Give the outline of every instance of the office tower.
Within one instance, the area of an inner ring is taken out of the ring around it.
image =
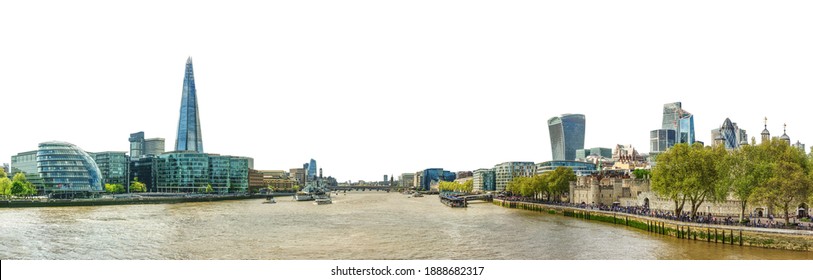
[[[201,129],[199,117],[198,104],[196,94],[192,61],[190,56],[186,63],[185,75],[183,84],[182,97],[175,149],[177,151],[194,151],[199,153],[203,153]]]
[[[548,124],[550,133],[552,152],[553,160],[575,160],[576,156],[576,150],[584,148],[585,130],[585,116],[580,114],[565,114],[560,116],[554,117],[548,120]]]

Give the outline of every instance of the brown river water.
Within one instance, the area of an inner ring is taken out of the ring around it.
[[[294,202],[291,197],[277,197],[277,204],[263,204],[261,199],[197,203],[71,207],[0,209],[0,259],[291,259],[295,260],[336,259],[346,260],[369,259],[479,259],[491,260],[608,259],[813,259],[813,252],[799,252],[734,246],[666,237],[622,226],[501,207],[487,203],[471,203],[468,208],[449,208],[439,202],[437,196],[414,198],[395,193],[373,192],[350,192],[333,196],[334,203],[329,205],[315,205],[311,202]]]

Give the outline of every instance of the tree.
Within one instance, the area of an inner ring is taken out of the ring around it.
[[[214,190],[212,186],[210,185],[212,184],[207,184],[206,188],[205,189],[205,193],[210,193],[214,192]]]
[[[548,184],[548,189],[551,195],[555,198],[554,200],[558,202],[560,201],[561,195],[569,191],[570,182],[576,181],[576,176],[571,168],[563,167],[558,167],[551,173],[547,179]]]
[[[726,168],[725,158],[726,152],[723,147],[710,148],[697,143],[691,146],[684,143],[679,143],[657,157],[656,164],[652,171],[652,188],[654,192],[673,201],[675,205],[675,215],[680,215],[687,201],[691,206],[691,215],[693,218],[704,201],[723,201],[728,193],[728,187],[725,180]]]
[[[8,178],[6,173],[1,169],[0,170],[0,196],[7,196],[11,195],[12,181]]]
[[[543,195],[546,196],[549,201],[552,198],[549,189],[549,179],[550,173],[545,173],[543,174],[537,175],[533,177],[532,186],[536,197]]]
[[[773,139],[770,143],[760,144],[764,158],[770,165],[768,178],[764,186],[756,189],[752,195],[755,200],[780,208],[785,213],[785,222],[789,223],[790,209],[809,200],[812,192],[813,183],[811,179],[811,167],[810,158],[802,151],[788,145],[780,140]]]
[[[18,173],[14,175],[10,191],[10,194],[16,196],[28,196],[35,195],[37,192],[36,188],[27,180],[24,173]]]
[[[129,188],[130,190],[130,192],[146,192],[146,185],[143,183],[138,181],[138,177],[135,177],[133,181],[131,183]]]
[[[125,189],[123,185],[119,184],[105,184],[104,188],[107,193],[113,193],[111,194],[121,193],[125,192]]]
[[[699,143],[691,146],[690,152],[689,161],[694,167],[690,173],[689,184],[685,194],[686,194],[691,205],[690,217],[695,217],[700,207],[705,201],[716,202],[724,201],[728,195],[729,191],[729,187],[724,179],[726,176],[726,171],[728,167],[725,162],[727,151],[722,146],[714,147],[705,147]]]
[[[462,191],[469,193],[473,192],[473,180],[468,180],[464,182]]]
[[[468,193],[473,190],[473,183],[471,179],[462,184],[455,182],[441,181],[438,183],[438,187],[439,191],[444,192],[457,192]]]
[[[771,165],[765,158],[766,154],[762,152],[765,146],[743,146],[727,156],[725,161],[728,167],[727,174],[723,174],[725,183],[730,185],[733,196],[740,201],[741,212],[739,217],[741,222],[744,220],[745,213],[747,205],[753,194],[759,188],[764,187],[770,177],[771,169]]]
[[[529,190],[532,189],[529,187],[530,183],[530,178],[526,177],[514,177],[506,186],[506,190],[510,192],[515,195],[524,196],[530,196]]]
[[[647,179],[651,177],[651,170],[645,169],[636,169],[632,172],[635,177],[635,178],[642,179]]]

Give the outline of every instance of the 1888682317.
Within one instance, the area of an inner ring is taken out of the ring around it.
[[[425,275],[482,275],[485,267],[425,267]]]

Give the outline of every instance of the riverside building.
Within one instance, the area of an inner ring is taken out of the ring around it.
[[[495,174],[495,191],[501,192],[505,190],[508,183],[516,177],[533,177],[536,172],[536,165],[532,162],[506,162],[494,166]]]

